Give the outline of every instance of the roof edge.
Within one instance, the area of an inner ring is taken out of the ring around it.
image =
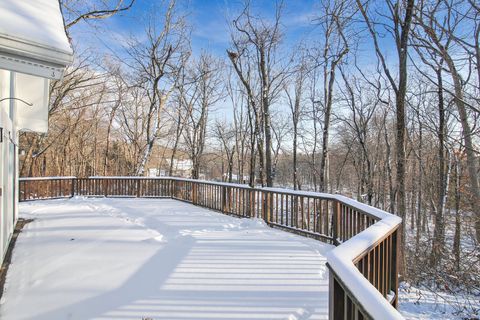
[[[0,33],[0,51],[6,52],[12,54],[37,60],[53,63],[65,67],[72,63],[73,59],[73,50],[66,51],[53,47],[44,45],[27,40]]]

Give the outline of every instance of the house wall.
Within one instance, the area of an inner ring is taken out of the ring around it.
[[[16,104],[15,100],[8,99],[0,102],[0,128],[2,128],[2,136],[0,144],[0,186],[1,190],[0,201],[0,262],[3,262],[10,240],[12,236],[17,218],[17,210],[18,196],[17,192],[18,188],[17,170],[18,166],[17,148],[18,140],[18,135],[15,128],[15,110]],[[6,98],[15,97],[15,89],[14,76],[12,72],[4,70],[0,70],[0,100]]]

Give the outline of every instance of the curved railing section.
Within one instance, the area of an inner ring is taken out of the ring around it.
[[[340,195],[272,188],[253,188],[246,185],[168,177],[91,177],[87,178],[65,177],[49,177],[47,178],[19,178],[19,201],[80,196],[125,197],[166,197],[188,202],[203,207],[236,216],[263,219],[271,226],[323,241],[337,246],[327,256],[327,264],[330,270],[329,293],[329,319],[404,319],[396,309],[398,302],[398,241],[401,219],[391,214]]]

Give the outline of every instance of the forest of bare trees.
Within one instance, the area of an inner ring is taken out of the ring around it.
[[[270,17],[259,14],[252,2],[244,2],[225,25],[230,37],[230,44],[219,54],[204,50],[199,54],[192,54],[190,23],[180,4],[172,0],[156,5],[155,13],[139,20],[144,26],[145,38],[125,37],[121,49],[106,54],[77,48],[75,61],[62,80],[52,83],[49,135],[24,134],[21,138],[21,176],[170,175],[184,175],[188,177],[343,194],[401,216],[404,220],[402,245],[404,250],[402,278],[409,282],[448,291],[461,287],[463,292],[479,294],[480,286],[480,188],[479,184],[480,90],[480,4],[474,0],[338,0],[320,1],[310,20],[311,35],[293,44],[285,39],[286,25],[283,21],[286,4],[278,1]],[[102,2],[103,7],[89,8],[87,4],[62,1],[67,30],[75,42],[73,28],[83,23],[101,24],[103,19],[130,9],[135,2]],[[180,161],[187,163],[187,170],[176,170]]]

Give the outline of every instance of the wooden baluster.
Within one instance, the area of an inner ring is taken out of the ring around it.
[[[390,246],[390,236],[389,236],[384,240],[385,242],[385,262],[386,264],[385,269],[386,273],[385,276],[385,280],[386,294],[388,295],[390,292]]]
[[[281,203],[280,208],[280,224],[283,225],[284,221],[284,194],[281,194],[281,200],[280,198]]]
[[[307,198],[307,230],[309,231],[311,230],[310,225],[311,217],[311,213],[310,202],[311,198],[307,197],[306,200]]]
[[[391,277],[391,281],[394,289],[395,298],[392,304],[396,309],[398,306],[398,256],[399,244],[397,240],[397,235],[400,234],[400,226],[392,235],[392,272],[390,273]]]
[[[290,206],[289,195],[287,194],[285,194],[285,213],[284,211],[285,226],[289,226],[291,222],[290,221],[289,216],[290,218],[290,210],[291,210]]]
[[[328,224],[327,226],[327,230],[324,230],[324,223],[325,215],[328,220],[328,215],[324,212],[323,208],[325,200],[324,202],[322,199],[318,199],[318,205],[317,209],[318,211],[318,215],[317,219],[319,224],[318,227],[318,232],[322,234],[328,235]]]
[[[305,222],[304,201],[304,197],[302,196],[298,197],[298,198],[300,202],[301,219],[301,223],[298,225],[296,226],[302,229],[305,229]]]
[[[279,209],[278,202],[278,194],[276,193],[274,194],[273,195],[275,199],[275,207],[274,205],[275,209],[274,208],[275,212],[274,218],[275,217],[273,222],[278,223],[278,207]]]
[[[226,187],[224,186],[222,186],[222,200],[221,198],[222,206],[222,212],[226,213]]]

